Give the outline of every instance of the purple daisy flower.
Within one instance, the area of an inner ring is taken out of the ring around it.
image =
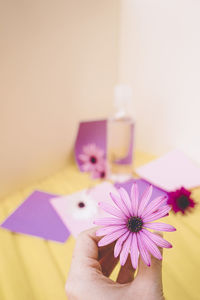
[[[89,144],[83,147],[83,153],[79,155],[79,159],[81,160],[82,164],[83,171],[89,172],[93,172],[98,169],[99,165],[101,165],[104,160],[104,151],[98,147],[94,144]]]
[[[167,203],[172,206],[172,209],[175,213],[180,212],[183,214],[184,214],[192,208],[194,208],[196,204],[194,200],[189,196],[191,196],[191,192],[183,187],[181,187],[181,188],[173,192],[169,192],[168,194],[168,198]]]
[[[98,246],[104,246],[116,241],[114,249],[114,256],[117,257],[120,253],[120,264],[124,266],[130,252],[132,264],[135,269],[137,269],[139,254],[147,266],[151,266],[151,254],[161,261],[162,257],[158,247],[169,248],[173,247],[170,243],[158,235],[149,231],[148,229],[162,231],[173,231],[177,230],[173,226],[163,223],[151,223],[154,221],[167,215],[172,207],[166,204],[166,196],[160,196],[150,202],[153,188],[149,186],[144,193],[140,201],[139,200],[139,195],[137,183],[134,183],[131,190],[131,198],[128,194],[125,189],[121,188],[119,190],[119,195],[110,194],[115,205],[111,205],[100,201],[99,205],[102,209],[112,215],[114,217],[109,217],[95,220],[94,224],[104,226],[95,232],[97,236],[105,236],[99,241]]]

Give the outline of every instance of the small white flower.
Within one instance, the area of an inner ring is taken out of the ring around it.
[[[71,210],[70,208],[73,217],[78,220],[84,220],[92,218],[97,212],[97,205],[95,201],[90,195],[89,191],[87,190],[85,190],[80,196],[75,198],[71,206]]]

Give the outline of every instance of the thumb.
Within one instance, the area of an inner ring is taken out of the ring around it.
[[[159,260],[153,256],[151,256],[151,265],[150,267],[145,264],[141,258],[141,255],[139,259],[138,276],[137,274],[138,279],[142,277],[148,279],[146,280],[150,281],[152,280],[157,282],[158,283],[162,284],[162,260]],[[163,250],[164,249],[160,248],[159,249],[163,257]],[[162,238],[162,234],[159,232],[155,232],[156,234],[161,236]]]
[[[140,290],[145,299],[160,299],[164,300],[163,292],[162,277],[162,261],[159,260],[153,257],[152,256],[151,262],[151,266],[149,267],[143,262],[141,258],[140,257],[138,273],[135,280],[134,280],[132,284]]]
[[[155,280],[160,283],[162,283],[162,260],[158,260],[158,259],[152,256],[151,257],[151,266],[149,267],[145,264],[141,258],[140,256],[139,261],[139,265],[137,277],[140,278],[142,277],[143,279],[145,278],[149,280],[155,281]],[[162,254],[162,249],[161,252]]]
[[[79,263],[83,263],[88,261],[88,259],[92,259],[97,260],[98,258],[98,248],[97,244],[100,239],[100,237],[97,237],[95,233],[96,233],[97,228],[96,227],[82,232],[81,232],[78,237],[76,241],[75,247],[72,259],[72,261],[78,261]]]

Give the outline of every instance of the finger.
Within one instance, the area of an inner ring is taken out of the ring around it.
[[[159,282],[162,282],[162,260],[159,260],[153,256],[151,256],[151,266],[149,267],[144,263],[140,255],[139,261],[139,265],[137,277],[139,278],[140,277],[147,278],[150,280],[155,280]],[[159,248],[161,255],[163,253],[162,248]],[[161,237],[162,236],[161,233],[156,232],[157,235],[158,233]]]
[[[74,285],[74,282],[79,281],[80,281],[84,278],[91,275],[91,272],[101,273],[101,266],[98,260],[98,247],[97,245],[99,238],[95,236],[96,228],[94,228],[83,232],[78,236],[73,254],[72,259],[71,265],[68,277],[67,286]]]
[[[162,261],[152,256],[151,257],[151,267],[147,266],[141,258],[141,255],[139,259],[139,265],[137,278],[138,277],[148,278],[154,280],[161,280],[162,274]],[[162,251],[161,248],[160,251]]]
[[[76,241],[75,247],[73,255],[73,261],[77,261],[76,260],[83,262],[87,262],[88,258],[91,259],[98,260],[98,248],[97,244],[100,239],[100,238],[95,235],[97,228],[94,228],[87,230],[80,233]]]
[[[102,247],[98,247],[97,245],[98,241],[103,237],[100,237],[96,236],[96,231],[97,231],[99,227],[94,227],[94,228],[81,232],[78,236],[76,242],[74,253],[74,255],[83,256],[95,258],[100,260],[109,250],[109,249],[114,248],[114,246],[115,242],[112,243],[108,245]],[[98,250],[98,257],[97,255],[96,250]],[[82,253],[80,253],[80,249],[81,249]],[[94,250],[95,247],[95,252]]]
[[[109,277],[117,264],[119,260],[119,258],[115,258],[113,252],[113,248],[110,248],[109,250],[103,258],[99,261],[101,266],[103,275],[106,275],[104,276]]]
[[[88,264],[88,258],[96,261],[97,262],[103,258],[109,251],[113,252],[114,246],[115,243],[113,243],[103,247],[98,248],[98,241],[102,238],[96,236],[96,232],[98,228],[99,227],[97,227],[81,232],[78,237],[76,241],[76,243],[74,251],[73,258],[72,262],[77,261],[80,263],[84,262],[84,263]],[[95,265],[97,268],[96,264]],[[98,267],[99,268],[100,264]]]
[[[120,270],[117,278],[117,282],[122,284],[127,283],[133,281],[134,277],[135,270],[132,265],[130,255],[129,255],[126,262],[124,266],[122,266]]]

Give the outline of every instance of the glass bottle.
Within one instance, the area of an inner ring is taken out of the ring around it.
[[[122,181],[126,180],[131,177],[133,160],[134,134],[134,122],[132,116],[132,87],[125,85],[117,85],[114,89],[114,104],[115,110],[114,114],[108,121],[107,152],[110,171],[110,178],[115,181]]]

